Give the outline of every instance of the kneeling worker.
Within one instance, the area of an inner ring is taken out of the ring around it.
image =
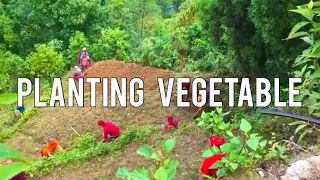
[[[54,153],[57,148],[61,151],[64,151],[62,147],[60,146],[58,141],[55,139],[56,138],[50,137],[47,142],[45,146],[41,151],[41,155],[46,157],[50,157],[53,156]]]
[[[104,141],[112,140],[120,136],[120,129],[117,125],[110,121],[107,121],[99,120],[98,123],[99,126],[102,126],[103,130],[102,136],[103,135],[101,143],[102,142],[106,142]]]

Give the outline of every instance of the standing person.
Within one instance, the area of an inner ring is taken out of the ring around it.
[[[24,114],[25,110],[26,112],[25,104],[21,105],[23,106],[18,106],[18,101],[15,103],[17,103],[16,107],[16,111],[17,109],[20,113]]]
[[[164,132],[170,129],[177,129],[179,124],[179,121],[175,119],[170,115],[168,115],[166,116],[167,120],[167,123],[162,125],[161,126],[162,131]]]
[[[80,51],[78,55],[78,62],[81,67],[81,62],[82,64],[81,59],[82,59],[84,55],[89,56],[89,55],[87,50],[84,46]]]
[[[89,56],[85,55],[84,54],[81,60],[81,64],[83,72],[84,71],[88,69],[91,65],[91,61]]]
[[[50,157],[54,155],[52,154],[54,154],[56,149],[58,148],[60,151],[64,151],[62,147],[60,146],[58,141],[53,137],[50,137],[47,142],[43,149],[41,151],[41,155],[46,157]]]
[[[101,142],[104,142],[110,140],[110,141],[120,136],[120,131],[121,131],[119,127],[114,123],[110,121],[108,121],[98,120],[98,125],[102,127],[102,138]]]

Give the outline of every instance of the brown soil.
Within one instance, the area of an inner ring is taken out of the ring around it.
[[[108,84],[110,84],[110,78],[117,78],[118,83],[120,88],[122,83],[121,78],[126,78],[127,88],[129,87],[130,80],[134,78],[140,78],[144,83],[144,90],[154,90],[158,88],[158,82],[157,78],[163,78],[166,83],[170,77],[174,77],[174,74],[168,71],[163,70],[155,68],[142,66],[132,63],[127,63],[119,61],[113,60],[106,61],[101,61],[94,64],[91,68],[87,70],[85,75],[87,78],[90,77],[108,78]],[[102,83],[98,83],[96,87],[96,91],[102,95]],[[85,83],[85,91],[88,92],[90,91],[90,83]]]
[[[136,77],[140,77],[144,82],[145,88],[147,90],[144,94],[144,103],[142,107],[136,108],[129,106],[125,107],[103,108],[101,100],[103,98],[98,94],[96,100],[97,104],[96,107],[90,107],[90,96],[85,97],[85,107],[82,108],[78,107],[62,108],[58,107],[51,108],[49,107],[41,109],[23,125],[18,133],[11,139],[4,142],[21,152],[27,157],[31,159],[39,158],[39,152],[46,140],[50,136],[55,136],[64,148],[69,148],[72,142],[78,135],[72,130],[71,126],[81,135],[87,132],[93,133],[98,141],[101,137],[101,130],[96,124],[98,119],[112,120],[122,128],[125,128],[130,125],[142,126],[147,125],[158,125],[160,131],[160,125],[165,122],[165,115],[170,114],[180,121],[181,126],[189,125],[194,123],[193,118],[196,109],[188,108],[179,108],[174,105],[177,103],[172,103],[170,107],[166,108],[162,107],[158,86],[157,77],[164,77],[165,81],[170,77],[175,77],[173,73],[163,70],[110,60],[96,63],[87,72],[87,77],[113,77],[120,78],[125,77],[129,79]],[[131,144],[121,152],[107,156],[102,156],[83,163],[70,164],[65,167],[57,167],[52,174],[41,178],[44,179],[66,179],[71,180],[86,179],[99,179],[102,177],[108,177],[108,180],[115,178],[117,168],[125,166],[132,169],[138,166],[148,167],[151,163],[137,155],[135,150],[143,144]],[[172,154],[179,160],[180,164],[179,179],[188,179],[192,180],[196,179],[201,162],[201,150],[205,149],[208,145],[207,137],[199,129],[194,132],[183,132],[178,135],[177,145]],[[164,137],[153,135],[147,142],[158,149],[160,144],[159,143]],[[249,177],[242,171],[240,175],[230,179],[235,179],[240,180]],[[97,85],[97,90],[101,95],[102,85]],[[90,85],[86,84],[84,89],[88,92],[90,89]],[[165,135],[167,138],[173,134],[170,133]],[[243,173],[244,177],[241,177]]]

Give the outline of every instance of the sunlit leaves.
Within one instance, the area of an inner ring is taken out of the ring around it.
[[[248,120],[243,119],[242,118],[240,126],[240,130],[246,133],[248,133],[252,128],[251,124],[247,121]]]
[[[15,93],[9,93],[5,94],[0,94],[0,105],[3,104],[12,104],[12,103],[16,102],[17,98],[17,94]]]
[[[288,36],[285,40],[287,40],[301,36],[304,36],[309,34],[305,32],[301,32],[297,33],[298,30],[307,25],[311,23],[310,22],[304,21],[302,22],[300,22],[295,25],[292,29]]]

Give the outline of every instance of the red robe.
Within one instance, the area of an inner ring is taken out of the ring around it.
[[[120,136],[120,129],[117,125],[110,121],[106,121],[100,120],[98,121],[98,125],[99,125],[103,127],[103,140],[107,140],[108,139],[108,135],[110,135],[112,137],[116,137]]]
[[[215,154],[209,157],[205,158],[202,164],[201,169],[200,169],[203,174],[209,176],[216,178],[217,176],[216,174],[218,170],[218,168],[210,169],[211,166],[218,161],[222,159],[225,155],[226,154],[217,155],[219,154]]]

